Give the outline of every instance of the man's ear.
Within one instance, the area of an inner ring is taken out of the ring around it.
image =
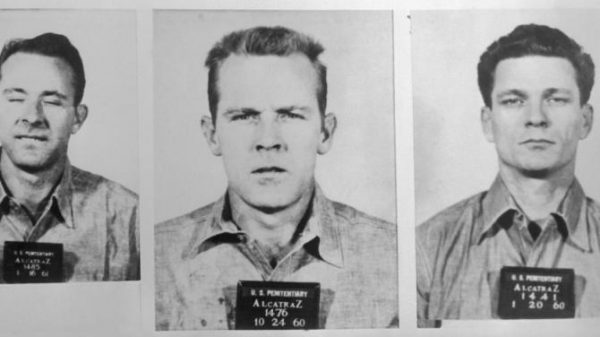
[[[87,106],[83,104],[80,104],[75,107],[74,118],[75,120],[71,128],[71,134],[74,134],[78,132],[87,118],[88,114],[88,110]]]
[[[205,138],[212,153],[216,156],[220,156],[222,153],[220,144],[216,135],[216,128],[213,122],[211,117],[207,116],[203,116],[201,120],[201,126],[203,134]]]
[[[323,154],[327,153],[330,149],[332,145],[333,141],[333,137],[337,126],[337,121],[336,117],[333,113],[329,113],[324,116],[323,120],[323,124],[321,130],[321,138],[317,150],[317,154]]]
[[[482,129],[485,137],[488,142],[494,142],[494,135],[493,131],[492,118],[491,114],[492,114],[491,108],[484,106],[481,110],[480,117]]]
[[[589,134],[592,129],[593,123],[593,107],[589,104],[584,104],[582,107],[583,121],[582,128],[580,136],[580,139],[585,139]]]

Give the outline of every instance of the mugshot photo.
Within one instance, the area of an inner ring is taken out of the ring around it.
[[[439,326],[443,319],[499,319],[584,318],[600,316],[600,187],[597,177],[600,167],[600,133],[594,124],[600,93],[594,82],[596,68],[600,61],[600,46],[595,33],[598,29],[598,11],[562,10],[463,10],[459,11],[415,11],[411,13],[414,127],[416,236],[417,308],[420,327]]]
[[[398,327],[398,306],[395,177],[392,13],[388,11],[154,11],[154,73],[155,243],[155,330],[381,328]]]
[[[139,280],[138,175],[136,37],[134,16],[127,12],[27,11],[0,11],[0,40],[3,46],[0,56],[0,242],[3,252],[0,282],[17,283],[107,281]],[[90,28],[101,22],[110,28],[101,31]]]

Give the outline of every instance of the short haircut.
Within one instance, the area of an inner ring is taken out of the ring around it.
[[[492,107],[491,93],[493,89],[495,71],[499,62],[505,59],[521,57],[531,55],[559,57],[567,59],[573,66],[576,72],[576,80],[580,94],[580,104],[582,105],[588,102],[594,82],[594,64],[589,54],[585,53],[580,45],[561,31],[544,25],[529,24],[517,26],[511,33],[500,38],[489,46],[481,56],[478,66],[478,82],[481,94],[486,106]]]
[[[266,55],[287,56],[296,53],[301,53],[307,57],[317,72],[318,78],[316,96],[321,115],[325,114],[327,98],[326,68],[317,57],[325,50],[320,44],[307,35],[279,26],[275,27],[257,27],[233,32],[223,37],[209,52],[204,65],[209,68],[208,79],[208,93],[209,107],[213,123],[216,122],[216,117],[219,99],[218,82],[218,72],[221,65],[231,54],[240,55],[253,55],[262,56]]]
[[[0,67],[4,64],[9,57],[17,53],[23,53],[36,54],[51,57],[59,58],[69,65],[73,73],[72,83],[74,90],[74,104],[77,105],[82,101],[86,81],[85,78],[83,63],[78,51],[64,35],[52,33],[46,33],[30,39],[14,39],[7,42],[4,46],[0,54]]]

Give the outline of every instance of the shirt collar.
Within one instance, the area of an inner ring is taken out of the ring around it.
[[[589,240],[590,236],[589,229],[587,222],[586,211],[587,213],[585,194],[582,187],[579,182],[575,179],[566,194],[557,211],[552,214],[566,222],[566,226],[570,240],[579,247],[584,250],[587,251],[591,250],[591,244]]]
[[[6,204],[7,205],[9,197],[9,193],[6,191],[4,182],[2,178],[0,176],[0,180],[2,180],[0,183],[0,206],[1,204],[4,208]]]
[[[481,225],[479,235],[475,236],[480,240],[476,242],[480,242],[490,229],[498,222],[501,217],[511,211],[518,212],[518,207],[500,176],[498,175],[487,192],[482,202],[482,216],[483,222]]]
[[[343,267],[343,257],[341,249],[340,229],[340,225],[335,216],[335,210],[332,202],[324,196],[319,186],[315,184],[315,193],[307,211],[312,212],[300,237],[301,243],[306,244],[313,241],[316,245],[316,255],[325,261],[338,267]],[[226,194],[218,200],[212,205],[206,226],[198,226],[193,234],[189,245],[184,251],[184,257],[192,257],[207,249],[210,245],[209,241],[228,238],[232,236],[237,236],[242,237],[246,235],[231,219],[229,212],[229,206]]]
[[[338,267],[343,267],[343,257],[341,243],[341,237],[340,224],[336,217],[333,204],[330,200],[326,198],[318,184],[315,189],[315,194],[312,205],[312,212],[308,221],[304,234],[307,241],[314,237],[318,240],[318,253],[323,260]]]
[[[566,233],[571,241],[583,250],[590,250],[591,246],[589,239],[589,230],[586,222],[585,195],[581,186],[575,178],[561,202],[556,212],[551,213],[557,220],[558,225],[564,224],[566,228]],[[479,233],[475,236],[480,243],[486,234],[499,222],[500,218],[510,212],[521,213],[520,209],[500,176],[498,175],[482,201],[482,221]]]
[[[56,212],[56,214],[60,219],[63,224],[69,228],[74,228],[72,202],[72,186],[71,182],[72,172],[72,168],[68,159],[67,160],[63,174],[57,186],[53,190],[49,201],[49,210]],[[4,183],[0,183],[0,205],[3,205],[7,202],[10,195],[5,188]]]
[[[75,228],[72,203],[73,187],[72,181],[74,173],[68,159],[67,159],[62,177],[61,178],[51,197],[53,202],[58,206],[58,210],[62,218],[65,225],[70,228]]]

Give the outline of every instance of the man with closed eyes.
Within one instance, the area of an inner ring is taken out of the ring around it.
[[[64,35],[46,33],[30,39],[14,39],[5,44],[0,55],[0,244],[3,250],[2,282],[42,282],[139,280],[139,247],[137,195],[119,184],[71,165],[68,156],[69,138],[80,130],[88,114],[88,107],[82,103],[85,84],[83,63],[78,51]]]

